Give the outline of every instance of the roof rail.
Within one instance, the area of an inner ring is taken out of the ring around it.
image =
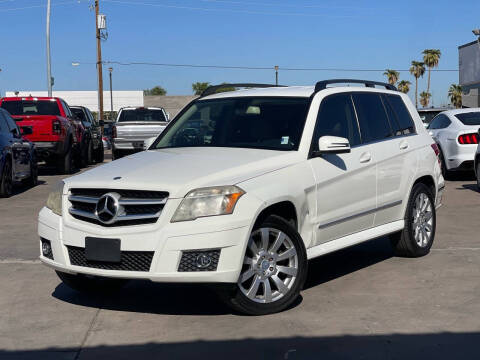
[[[387,83],[367,80],[349,79],[332,79],[328,80],[325,80],[317,82],[315,86],[315,93],[316,93],[327,88],[327,85],[331,84],[346,83],[363,84],[367,87],[374,88],[376,84],[377,85],[385,87],[387,90],[398,91],[396,87],[393,85]]]
[[[225,83],[223,84],[210,86],[203,91],[201,95],[201,97],[203,97],[214,94],[220,89],[225,88],[258,88],[279,87],[283,87],[283,85],[264,84],[248,83]]]

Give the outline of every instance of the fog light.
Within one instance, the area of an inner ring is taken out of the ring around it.
[[[210,266],[212,262],[212,257],[207,253],[200,253],[196,258],[196,266],[201,269],[202,269],[206,268]]]
[[[41,243],[42,255],[45,257],[53,260],[53,252],[52,254],[51,244],[49,240],[41,239]]]
[[[191,250],[182,252],[182,255],[178,269],[179,272],[188,272],[211,271],[216,271],[218,264],[220,256],[220,249],[214,249],[210,250]]]

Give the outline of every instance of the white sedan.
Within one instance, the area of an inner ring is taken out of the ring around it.
[[[444,176],[448,176],[450,172],[457,171],[470,171],[474,169],[474,160],[477,147],[479,142],[480,114],[480,108],[470,108],[468,109],[460,109],[445,111],[436,116],[429,125],[428,129],[430,134],[437,143],[441,151],[440,156],[442,163],[442,172]]]

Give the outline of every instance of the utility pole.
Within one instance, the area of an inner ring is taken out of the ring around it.
[[[110,116],[113,116],[113,98],[112,81],[112,75],[113,69],[114,68],[110,67],[107,69],[109,70],[110,90],[110,96],[111,108],[111,112]]]
[[[47,71],[47,81],[48,97],[52,97],[52,87],[51,66],[50,44],[50,22],[51,4],[51,0],[47,0],[47,4],[46,25],[46,39]]]
[[[101,50],[101,32],[99,26],[99,0],[95,0],[95,16],[97,49],[97,66],[98,88],[98,120],[104,120],[103,103],[103,79],[102,66],[103,66]],[[103,134],[103,127],[102,132]]]
[[[275,69],[276,85],[277,87],[278,85],[278,74],[279,66],[277,65],[274,67]]]

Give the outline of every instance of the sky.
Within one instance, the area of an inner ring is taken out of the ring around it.
[[[113,90],[141,90],[160,85],[166,89],[168,95],[192,95],[191,83],[199,81],[215,83],[230,82],[275,82],[274,65],[283,68],[364,69],[369,70],[408,69],[412,60],[422,60],[422,50],[429,48],[441,49],[440,70],[458,70],[458,46],[476,40],[471,30],[480,27],[480,0],[375,1],[285,0],[100,0],[100,11],[107,15],[108,39],[102,42],[103,61],[262,67],[269,69],[259,70],[193,68],[138,65],[113,65]],[[0,0],[0,94],[16,90],[31,91],[46,90],[46,63],[45,46],[46,0]],[[96,90],[96,70],[95,16],[90,7],[92,0],[52,0],[51,34],[52,74],[55,79],[54,90]],[[383,71],[366,72],[354,71],[290,71],[279,69],[279,83],[286,85],[312,85],[319,80],[331,78],[355,78],[386,81]],[[451,83],[458,83],[458,72],[432,72],[431,91],[436,106],[448,103],[447,91]],[[412,82],[410,97],[414,97],[415,80],[408,72],[402,71],[399,79]],[[427,76],[419,80],[419,92],[426,90]],[[110,64],[105,64],[103,73],[106,81]],[[79,66],[73,67],[71,62],[80,62]]]

